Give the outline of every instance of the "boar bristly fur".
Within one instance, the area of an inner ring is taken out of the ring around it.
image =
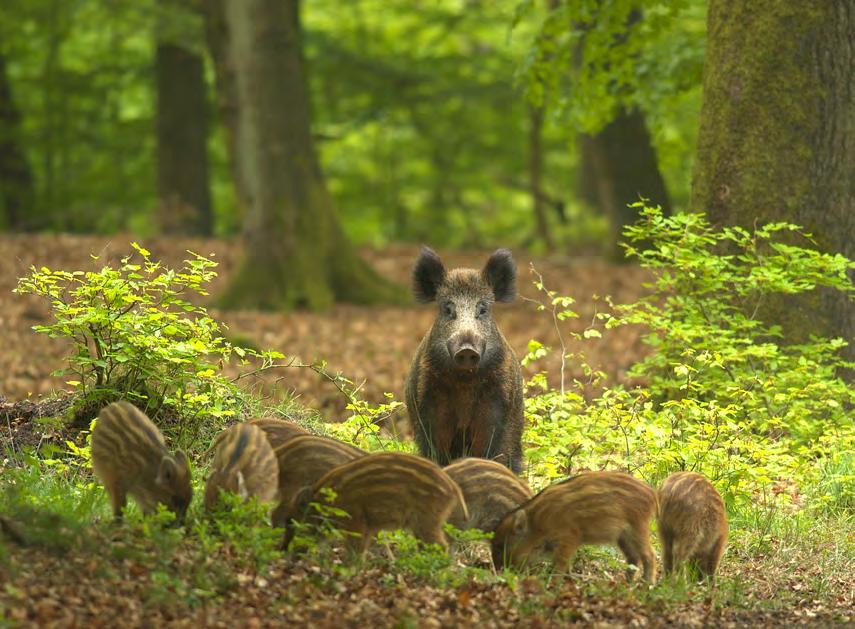
[[[515,297],[516,268],[509,251],[500,248],[491,256],[482,270],[466,269],[446,270],[436,253],[424,247],[413,269],[413,289],[416,300],[422,303],[436,301],[438,308],[437,317],[415,354],[405,386],[405,396],[410,420],[420,453],[444,466],[460,457],[471,456],[498,460],[518,473],[522,465],[521,437],[523,428],[523,404],[521,371],[515,354],[497,327],[492,311],[495,302],[512,302]]]
[[[91,453],[94,472],[104,485],[110,498],[115,518],[120,519],[127,500],[127,494],[131,495],[145,514],[154,513],[158,504],[162,504],[174,513],[179,524],[183,521],[192,497],[191,476],[187,460],[183,452],[179,451],[173,455],[168,451],[162,434],[149,418],[141,411],[128,402],[120,401],[111,404],[101,410],[91,437]]]
[[[682,568],[688,561],[696,565],[699,577],[714,578],[726,544],[728,533],[728,522],[723,501],[715,487],[702,475],[694,472],[678,472],[668,477],[659,490],[658,529],[662,548],[664,572],[668,574]]]
[[[366,454],[360,449],[337,440],[313,435],[304,435],[295,437],[273,451],[277,458],[279,470],[279,503],[272,515],[272,522],[274,527],[285,527],[294,498],[302,488],[313,486],[316,482],[334,468]]]
[[[435,543],[447,549],[447,541],[442,528],[455,506],[460,505],[466,515],[465,501],[458,485],[434,463],[422,457],[398,452],[384,452],[360,457],[333,469],[316,482],[312,489],[302,491],[294,499],[286,531],[285,546],[289,544],[294,534],[294,522],[318,523],[318,515],[311,509],[310,502],[324,503],[322,488],[331,488],[336,495],[331,505],[348,513],[347,517],[335,518],[337,527],[360,534],[358,541],[363,553],[379,530],[406,529],[425,544]]]
[[[449,523],[462,530],[475,528],[488,532],[493,531],[505,515],[532,497],[532,493],[527,484],[516,476],[506,467],[494,461],[474,457],[457,460],[443,469],[461,488],[468,510],[468,518],[464,517],[461,509],[456,506],[449,519]]]
[[[248,424],[256,426],[263,430],[271,446],[274,450],[296,437],[311,434],[295,422],[274,418],[255,418],[247,421]]]
[[[495,531],[492,543],[493,562],[497,569],[509,564],[519,566],[525,564],[532,552],[549,548],[553,553],[555,571],[562,573],[567,571],[578,547],[589,544],[600,545],[604,544],[617,545],[631,566],[642,565],[644,578],[649,581],[655,577],[655,556],[651,547],[650,522],[656,509],[656,495],[649,486],[627,474],[618,472],[588,472],[546,488],[530,500],[505,516]],[[632,578],[632,571],[628,569],[627,578]]]
[[[255,495],[259,502],[266,503],[275,501],[278,488],[278,467],[274,452],[263,430],[246,422],[229,427],[218,440],[205,491],[205,508],[210,511],[215,507],[221,490],[237,494],[244,499]]]

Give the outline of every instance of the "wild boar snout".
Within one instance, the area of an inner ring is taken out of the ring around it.
[[[464,333],[453,335],[446,344],[448,353],[454,363],[455,368],[459,370],[470,371],[475,370],[478,366],[485,349],[486,340],[477,335]]]

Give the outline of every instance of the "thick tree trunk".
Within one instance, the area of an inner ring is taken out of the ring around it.
[[[670,211],[670,201],[664,181],[659,170],[657,156],[641,111],[620,109],[615,118],[594,136],[583,134],[579,140],[580,153],[579,184],[580,196],[608,216],[610,227],[610,252],[618,258],[623,258],[623,250],[617,245],[622,239],[623,228],[637,219],[637,211],[627,206],[642,197],[661,206],[666,213]]]
[[[716,222],[747,226],[783,220],[800,224],[812,233],[822,249],[855,258],[855,38],[855,6],[851,0],[820,0],[812,3],[799,0],[712,0],[709,9],[707,54],[704,81],[704,96],[693,185],[693,206]],[[776,318],[786,325],[791,338],[798,338],[799,329],[839,336],[849,341],[848,357],[855,361],[855,303],[840,292],[826,291],[811,298],[777,303]]]
[[[205,0],[202,4],[205,16],[205,29],[208,48],[215,70],[217,105],[220,120],[224,127],[229,158],[229,167],[236,191],[237,200],[241,211],[249,204],[249,194],[244,183],[241,179],[238,165],[240,160],[237,149],[238,117],[237,89],[235,71],[229,55],[229,32],[226,20],[224,0]]]
[[[157,139],[159,218],[163,231],[174,233],[192,233],[210,235],[213,230],[213,215],[210,196],[207,151],[207,101],[203,58],[195,52],[175,43],[160,42],[156,51],[157,99]]]
[[[5,56],[0,52],[0,209],[4,216],[6,229],[21,230],[28,228],[27,214],[32,215],[35,195],[33,174],[20,141],[21,123],[21,114],[14,101],[10,82],[7,73]]]
[[[303,306],[315,309],[329,307],[335,301],[366,303],[403,300],[403,292],[376,274],[357,254],[344,235],[326,189],[310,133],[309,98],[299,25],[299,8],[297,0],[223,0],[227,48],[227,66],[233,69],[237,108],[234,146],[238,172],[237,184],[244,187],[244,257],[220,302],[223,306],[270,309]],[[216,14],[215,6],[208,14]]]
[[[544,112],[541,106],[530,105],[529,112],[530,121],[529,136],[529,182],[533,209],[536,221],[538,234],[546,247],[547,251],[554,251],[556,244],[550,229],[546,211],[544,194],[542,188],[543,160],[543,128]]]

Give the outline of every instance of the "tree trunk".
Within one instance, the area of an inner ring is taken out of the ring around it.
[[[21,230],[28,228],[27,216],[32,214],[35,195],[33,174],[20,141],[21,123],[21,115],[14,100],[6,66],[6,57],[0,52],[0,209],[4,215],[6,229]]]
[[[220,120],[224,128],[228,152],[230,173],[235,186],[237,200],[241,214],[249,202],[249,194],[244,183],[241,179],[238,165],[240,160],[237,147],[238,117],[237,89],[235,70],[229,55],[229,33],[226,21],[224,0],[205,0],[202,4],[205,16],[205,26],[207,45],[215,70],[217,106]]]
[[[530,105],[529,110],[530,123],[529,134],[529,177],[531,196],[534,214],[536,219],[538,233],[546,247],[547,251],[551,252],[555,250],[555,240],[550,230],[547,218],[544,195],[542,188],[543,160],[543,147],[542,136],[544,113],[542,106]]]
[[[656,152],[641,112],[636,109],[629,111],[621,108],[613,120],[594,136],[583,134],[580,138],[579,190],[581,198],[591,203],[608,217],[610,226],[610,251],[616,258],[623,258],[623,250],[618,246],[624,227],[636,221],[638,216],[637,211],[627,206],[642,197],[661,206],[666,213],[670,212],[670,201],[664,181],[659,170]]]
[[[161,228],[168,233],[184,233],[210,235],[213,231],[213,215],[210,196],[207,151],[208,128],[207,121],[207,100],[203,59],[199,54],[181,45],[164,41],[157,45],[156,55],[157,97],[157,164],[159,208],[158,215]]]
[[[711,0],[708,19],[708,41],[704,80],[704,95],[693,184],[692,203],[696,210],[705,211],[713,222],[748,226],[782,220],[804,225],[823,249],[855,258],[855,7],[851,0],[820,0],[816,2],[756,0]],[[800,329],[823,333],[848,339],[847,357],[855,361],[855,303],[840,291],[825,291],[805,299],[780,301],[772,315],[785,325],[790,338],[798,338]]]
[[[368,303],[403,300],[403,292],[379,276],[359,257],[343,233],[324,182],[310,132],[309,98],[299,23],[299,3],[295,0],[223,0],[228,65],[233,69],[237,108],[234,146],[238,172],[237,185],[245,187],[244,230],[244,257],[221,299],[222,306],[271,309],[295,307],[326,308],[336,301]],[[215,6],[209,14],[218,13]]]

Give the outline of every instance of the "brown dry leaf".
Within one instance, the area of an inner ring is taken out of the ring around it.
[[[232,337],[249,339],[256,347],[274,350],[309,361],[327,359],[330,372],[340,372],[357,383],[364,383],[363,396],[374,403],[382,401],[384,392],[392,392],[399,401],[403,396],[403,382],[413,353],[434,318],[433,306],[365,308],[340,304],[326,313],[211,312],[214,316],[228,324]],[[49,375],[61,367],[70,345],[33,332],[30,326],[49,319],[48,308],[36,297],[11,294],[18,277],[25,275],[33,265],[70,270],[96,269],[108,262],[115,264],[130,251],[131,235],[117,235],[109,237],[37,234],[0,235],[4,255],[0,262],[0,334],[4,340],[0,353],[5,368],[0,374],[0,392],[12,401],[65,388],[64,378]],[[533,262],[551,290],[576,298],[580,319],[566,321],[565,333],[582,331],[604,305],[591,296],[611,294],[617,302],[634,301],[644,293],[645,272],[635,267],[612,265],[595,258],[554,258],[533,260],[522,251],[516,255],[520,274],[518,285],[522,297],[538,298],[528,267]],[[626,368],[644,352],[636,329],[621,327],[606,333],[603,338],[577,341],[567,338],[569,352],[584,351],[591,365],[601,369],[617,380],[624,380]],[[223,288],[241,252],[234,242],[222,240],[163,237],[142,244],[166,265],[177,269],[189,250],[215,254],[220,275],[210,288],[213,296]],[[342,418],[346,401],[334,387],[309,370],[288,369],[263,378],[267,393],[294,391],[306,404],[320,408],[329,420]],[[559,345],[550,316],[521,298],[512,306],[497,308],[496,321],[518,355],[522,355],[532,337],[554,347]],[[400,245],[379,251],[363,250],[364,257],[393,280],[406,285],[418,247]],[[448,266],[482,266],[490,251],[441,252]],[[556,374],[560,356],[553,352],[541,365],[529,367],[528,375],[543,369]],[[583,377],[577,361],[570,361],[568,378]],[[90,261],[89,253],[101,255],[98,261]]]

